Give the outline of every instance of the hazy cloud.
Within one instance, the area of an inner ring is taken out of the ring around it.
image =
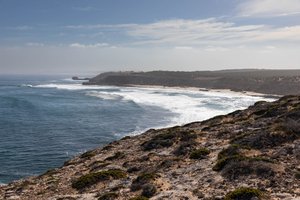
[[[212,46],[237,45],[248,44],[255,45],[266,42],[300,42],[300,26],[280,27],[275,27],[264,25],[237,25],[231,22],[224,22],[213,19],[207,19],[205,20],[167,20],[154,23],[137,25],[127,30],[127,34],[137,40],[136,44],[163,44],[179,46],[198,46],[208,45]]]
[[[179,19],[158,21],[153,23],[139,24],[118,24],[104,25],[100,24],[96,25],[77,25],[67,26],[68,29],[80,29],[81,31],[86,30],[86,34],[87,36],[90,29],[99,29],[99,30],[103,36],[110,37],[108,30],[113,30],[119,33],[120,37],[124,37],[125,44],[119,44],[120,45],[149,46],[153,45],[164,46],[174,46],[172,47],[187,46],[195,47],[202,46],[231,46],[248,44],[251,45],[260,45],[261,43],[272,42],[300,42],[300,26],[297,25],[288,27],[275,27],[263,24],[249,25],[238,25],[232,22],[223,21],[213,18],[207,18],[209,19],[193,20],[189,20]]]
[[[291,15],[300,14],[300,0],[247,0],[240,4],[237,9],[238,9],[238,13],[240,16],[251,17],[267,17],[282,16],[286,16]]]
[[[70,47],[79,48],[96,48],[103,47],[107,47],[110,45],[107,43],[101,43],[89,44],[73,43],[69,45]]]

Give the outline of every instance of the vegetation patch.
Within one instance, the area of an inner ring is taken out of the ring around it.
[[[262,199],[263,195],[263,192],[257,189],[250,188],[246,188],[242,187],[243,188],[239,188],[227,194],[224,198],[224,200],[250,200],[255,197],[259,199]]]
[[[178,128],[174,128],[172,129],[166,130],[165,133],[162,133],[153,137],[153,138],[148,141],[144,142],[141,146],[142,146],[144,150],[149,150],[163,148],[169,147],[173,145],[175,143],[179,141],[184,142],[196,140],[197,136],[193,131],[189,131],[181,130]]]
[[[237,154],[237,155],[230,156],[228,157],[224,157],[218,160],[214,167],[213,168],[214,171],[220,171],[228,164],[232,162],[238,162],[245,161],[254,162],[258,162],[262,161],[263,162],[274,163],[273,161],[267,158],[261,157],[248,157]]]
[[[178,148],[177,147],[173,153],[177,156],[184,156],[188,154],[193,150],[195,149],[196,143],[197,142],[191,141],[187,142],[183,142],[182,144],[180,144]]]
[[[201,149],[197,149],[191,152],[190,157],[190,159],[202,159],[206,157],[210,152],[207,148],[199,148]]]
[[[127,169],[128,174],[129,173],[137,172],[141,170],[141,168],[137,166],[134,166]]]
[[[222,159],[229,157],[241,155],[240,154],[241,145],[235,144],[231,145],[226,149],[224,149],[218,154],[218,158],[219,160]]]
[[[132,191],[136,191],[142,189],[144,185],[145,185],[150,183],[158,177],[158,175],[154,173],[144,173],[140,174],[132,183],[131,188]]]
[[[99,200],[113,200],[117,198],[118,196],[118,194],[113,192],[108,192],[110,193],[106,193],[102,195],[97,199]]]
[[[105,160],[111,161],[114,160],[121,159],[125,157],[125,154],[121,152],[116,152],[114,155],[107,158]]]
[[[273,165],[267,162],[259,161],[254,161],[250,159],[246,159],[246,160],[235,162],[231,162],[227,165],[226,165],[222,171],[222,175],[226,177],[231,180],[237,179],[241,176],[249,175],[252,174],[262,178],[268,178],[272,177],[276,174],[275,173],[273,169]]]
[[[166,168],[168,168],[174,165],[176,161],[177,163],[178,161],[174,159],[166,159],[164,160],[159,164],[159,168],[161,169]]]
[[[94,161],[94,162],[89,165],[89,166],[91,169],[91,171],[93,171],[101,169],[111,164],[111,163],[106,162],[102,161]]]
[[[124,178],[126,177],[126,173],[121,170],[117,169],[110,169],[112,170],[103,171],[92,173],[87,174],[80,177],[75,181],[72,183],[72,187],[78,190],[80,190],[98,183],[99,182],[111,179],[119,179]]]
[[[261,131],[257,133],[246,136],[242,138],[238,139],[237,139],[233,142],[242,146],[247,146],[254,149],[262,149],[271,148],[282,144],[291,141],[293,141],[299,137],[300,136],[293,132],[279,131],[277,132],[273,130],[264,130],[266,131]]]
[[[156,186],[152,184],[147,184],[143,186],[142,189],[142,196],[148,197],[149,198],[153,196],[154,196],[157,191]]]
[[[88,151],[86,152],[82,154],[81,154],[80,158],[85,159],[89,159],[95,156],[97,154],[93,151]]]

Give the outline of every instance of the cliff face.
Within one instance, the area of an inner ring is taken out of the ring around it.
[[[87,152],[66,162],[62,167],[51,170],[40,176],[14,182],[0,188],[0,199],[42,200],[47,199],[55,200],[94,199],[106,200],[113,199],[220,199],[300,199],[300,96],[286,96],[275,102],[259,102],[245,110],[237,111],[224,116],[220,116],[201,122],[196,122],[181,126],[157,130],[150,130],[140,135],[132,137],[126,137],[118,141],[113,142],[104,147]]]
[[[290,94],[300,94],[300,70],[227,70],[223,71],[210,71],[188,72],[155,71],[149,72],[113,72],[100,74],[83,84],[92,85],[151,85],[189,87],[195,87],[213,89],[230,89],[234,91],[249,91],[267,94],[287,95]]]

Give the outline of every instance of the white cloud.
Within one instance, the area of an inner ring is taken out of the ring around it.
[[[107,43],[101,43],[89,44],[73,43],[69,45],[70,47],[79,48],[100,48],[107,47],[110,45]]]
[[[85,25],[67,26],[68,29],[80,29],[81,33],[85,29],[85,35],[92,34],[89,29],[96,29],[101,32],[102,36],[110,37],[110,31],[118,32],[120,41],[118,45],[129,46],[153,46],[190,47],[205,47],[210,46],[219,47],[249,45],[259,45],[262,43],[271,43],[270,45],[274,45],[273,43],[284,43],[288,42],[296,44],[300,42],[300,25],[298,25],[287,27],[275,27],[262,24],[251,25],[238,25],[232,22],[223,21],[212,18],[196,20],[187,20],[179,19],[158,21],[153,23],[141,24],[115,24],[107,25],[103,24],[93,25]],[[106,46],[104,45],[86,45],[74,43],[72,47],[95,47]],[[121,40],[120,37],[124,37]]]
[[[137,24],[90,24],[86,25],[71,25],[65,26],[62,28],[73,29],[81,29],[85,30],[102,29],[114,29],[112,30],[121,29],[126,29],[137,26]]]
[[[157,45],[162,44],[180,46],[232,46],[248,44],[251,45],[255,45],[266,42],[300,42],[300,26],[282,27],[273,27],[265,25],[237,25],[231,22],[224,22],[213,19],[208,19],[204,20],[171,20],[161,21],[154,23],[137,25],[127,30],[127,34],[135,39],[135,43],[140,45],[151,44]]]
[[[300,0],[247,0],[242,3],[238,5],[238,12],[240,16],[253,17],[264,17],[283,16],[299,14],[300,14]]]

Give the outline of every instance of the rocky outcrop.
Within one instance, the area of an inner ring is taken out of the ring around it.
[[[205,121],[192,123],[180,126],[156,130],[152,129],[140,135],[131,137],[127,136],[104,147],[87,152],[68,161],[60,168],[50,170],[39,176],[17,181],[0,187],[0,199],[41,200],[68,200],[79,199],[83,200],[138,199],[219,199],[253,199],[280,199],[293,200],[300,199],[300,96],[286,96],[275,102],[259,102],[245,110],[239,110],[224,116],[218,116]]]

